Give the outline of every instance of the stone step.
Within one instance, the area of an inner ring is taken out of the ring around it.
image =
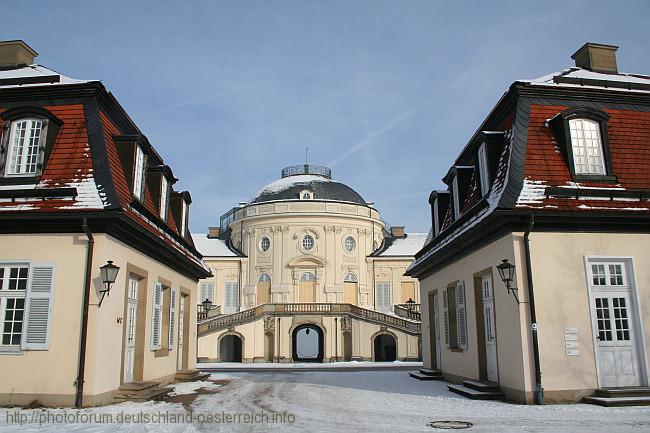
[[[650,406],[650,396],[614,397],[601,397],[593,396],[591,397],[584,397],[583,402],[602,406],[611,407],[634,406]]]
[[[210,376],[210,373],[204,373],[196,369],[192,370],[181,370],[176,373],[175,378],[176,381],[184,382],[197,381],[204,380]]]
[[[604,388],[596,390],[594,397],[603,397],[607,398],[616,397],[650,397],[650,387],[621,387],[619,388]]]
[[[424,374],[418,371],[411,371],[410,373],[409,371],[409,376],[419,380],[442,380],[444,379],[442,375],[443,374],[434,375],[428,374]]]
[[[486,392],[500,392],[498,384],[492,382],[472,380],[465,380],[461,383],[466,387],[479,391]]]
[[[436,376],[440,376],[442,373],[443,372],[439,369],[435,369],[421,368],[419,369],[419,373],[423,375]]]
[[[122,385],[114,397],[114,401],[117,403],[125,401],[134,401],[139,402],[164,399],[172,390],[168,388],[160,388],[158,382],[136,382]]]
[[[146,389],[155,387],[159,385],[159,382],[130,382],[132,383],[127,383],[120,386],[120,391],[140,391]]]
[[[461,385],[448,385],[448,388],[450,391],[468,398],[478,400],[500,400],[505,397],[504,393],[500,391],[493,391],[487,392],[474,389]]]

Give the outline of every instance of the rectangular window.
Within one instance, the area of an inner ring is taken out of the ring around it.
[[[212,302],[214,301],[213,294],[214,284],[211,282],[201,282],[200,285],[200,296],[199,303],[200,303],[207,299],[211,301]]]
[[[459,198],[458,183],[457,176],[454,176],[453,180],[452,181],[452,197],[453,203],[454,219],[458,219],[460,216],[460,211],[461,207],[459,202]]]
[[[8,157],[6,167],[6,175],[13,175],[15,176],[36,174],[38,170],[38,163],[43,125],[43,121],[39,119],[23,119],[12,122],[9,142]]]
[[[591,278],[593,286],[623,286],[627,285],[624,265],[621,263],[591,263]]]
[[[486,195],[490,187],[489,172],[487,161],[487,155],[486,144],[482,143],[478,151],[479,173],[480,178],[481,192],[482,196]]]
[[[588,119],[571,119],[569,123],[574,164],[575,174],[586,174],[605,175],[605,168],[599,123]]]
[[[0,340],[0,345],[5,347],[10,346],[20,347],[22,336],[25,305],[29,268],[27,265],[0,265],[0,331],[2,332]]]
[[[159,214],[160,218],[165,221],[167,220],[168,206],[168,190],[169,184],[165,176],[161,176],[161,186],[160,207]]]
[[[391,308],[390,291],[390,282],[376,282],[376,300],[377,304],[376,306],[376,310],[384,312],[390,312]]]
[[[447,346],[453,349],[465,349],[468,347],[467,336],[466,311],[465,286],[461,280],[448,287],[443,293],[443,311],[445,323],[445,335]]]
[[[141,201],[143,200],[144,172],[145,164],[145,155],[140,146],[136,146],[135,165],[134,170],[133,193],[135,198]]]

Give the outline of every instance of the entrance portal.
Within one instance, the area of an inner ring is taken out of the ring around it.
[[[223,362],[242,362],[242,342],[241,338],[235,335],[227,335],[221,339],[219,347],[220,360]]]
[[[324,357],[323,342],[323,332],[318,326],[310,324],[305,324],[297,327],[293,333],[293,357],[294,361],[305,362],[322,362]]]
[[[375,337],[374,342],[374,362],[391,362],[396,360],[396,343],[395,339],[392,335],[386,334],[380,334]]]

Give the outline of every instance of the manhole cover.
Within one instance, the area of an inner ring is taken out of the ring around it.
[[[428,423],[428,427],[429,426],[436,429],[465,429],[470,428],[474,425],[470,422],[465,421],[449,420],[435,420],[437,421],[432,421]]]

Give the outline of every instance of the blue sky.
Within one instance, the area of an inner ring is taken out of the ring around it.
[[[3,11],[0,39],[23,39],[41,54],[36,61],[74,78],[102,79],[181,180],[175,187],[192,192],[191,230],[198,233],[217,223],[220,215],[276,178],[283,166],[304,162],[306,145],[311,163],[331,166],[335,179],[347,183],[378,208],[391,225],[406,225],[408,231],[427,231],[430,225],[427,198],[430,191],[444,186],[440,180],[470,136],[513,80],[540,76],[573,65],[570,55],[586,41],[619,45],[618,60],[620,71],[650,74],[648,50],[650,2],[569,1],[524,2],[520,1],[444,2],[430,0],[346,1],[123,1],[100,2],[59,0],[14,2]]]

